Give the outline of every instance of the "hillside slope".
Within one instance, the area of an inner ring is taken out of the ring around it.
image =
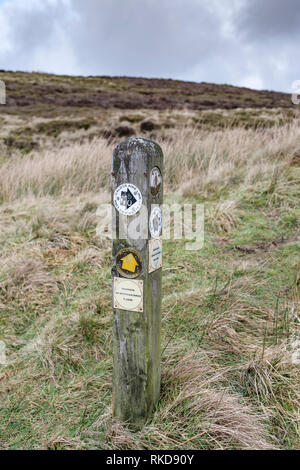
[[[54,147],[59,148],[78,142],[90,141],[94,138],[103,137],[109,141],[118,138],[140,135],[154,139],[168,140],[173,138],[174,130],[188,127],[197,130],[223,129],[240,127],[244,128],[263,129],[290,122],[299,115],[297,108],[293,106],[289,95],[281,93],[253,90],[225,85],[218,85],[170,80],[118,77],[76,77],[49,75],[38,73],[0,72],[0,80],[5,81],[7,92],[7,104],[0,107],[0,160],[17,153],[23,155],[35,150]]]
[[[256,108],[292,107],[290,95],[271,91],[260,91],[226,85],[188,82],[168,79],[154,79],[123,77],[82,77],[60,76],[40,73],[8,72],[1,72],[0,77],[6,83],[8,95],[7,107],[13,111],[16,106],[21,107],[46,105],[64,107],[93,107],[128,109],[155,109],[159,110],[172,109],[189,109],[194,110],[217,109]]]

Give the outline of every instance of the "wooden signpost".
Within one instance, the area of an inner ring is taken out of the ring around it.
[[[159,145],[149,140],[140,138],[130,138],[117,146],[113,153],[112,176],[113,231],[112,262],[114,323],[113,415],[122,421],[126,421],[139,427],[143,425],[151,415],[158,400],[160,392],[160,343],[162,260],[162,223],[161,206],[163,202],[163,154]]]

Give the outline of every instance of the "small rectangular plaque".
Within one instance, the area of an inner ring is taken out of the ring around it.
[[[149,273],[151,273],[161,268],[162,266],[162,240],[160,239],[150,239],[149,242]]]
[[[135,280],[115,277],[114,282],[113,296],[114,308],[117,309],[136,312],[143,312],[143,281],[139,280]]]

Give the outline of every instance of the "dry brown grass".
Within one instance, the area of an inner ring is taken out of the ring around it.
[[[289,164],[300,145],[300,133],[298,120],[289,125],[259,131],[240,129],[230,129],[223,131],[204,133],[189,130],[178,133],[176,139],[163,145],[166,156],[166,173],[168,177],[169,188],[178,189],[185,195],[192,195],[200,192],[205,194],[212,192],[221,193],[221,191],[235,184],[248,186],[269,178],[272,174],[280,172]]]
[[[248,130],[241,128],[210,132],[189,128],[173,131],[168,141],[161,142],[165,155],[166,190],[178,190],[184,195],[215,192],[219,193],[233,185],[246,186],[269,179],[271,174],[279,181],[285,167],[293,164],[300,146],[300,128],[297,120],[290,124],[270,129]],[[114,144],[98,137],[90,143],[78,143],[60,150],[33,152],[27,158],[13,157],[2,165],[0,179],[0,197],[3,203],[34,195],[38,197],[52,195],[75,195],[92,191],[98,192],[109,187],[109,173],[112,151]]]
[[[5,273],[5,264],[2,268],[2,273],[6,274],[6,279],[0,283],[0,291],[7,301],[16,299],[17,298],[26,298],[27,295],[33,292],[37,295],[43,296],[48,293],[48,294],[57,292],[57,284],[56,282],[47,271],[45,266],[41,260],[15,257],[10,259]]]
[[[264,439],[265,432],[263,420],[246,401],[240,399],[229,390],[220,386],[226,374],[226,369],[218,367],[216,363],[206,355],[202,353],[196,353],[188,354],[178,360],[179,347],[174,350],[167,350],[168,360],[164,367],[164,391],[161,408],[158,412],[152,424],[135,434],[119,422],[111,421],[110,413],[106,413],[107,440],[114,449],[129,449],[152,448],[156,446],[161,449],[175,448],[182,449],[193,449],[198,448],[200,442],[205,442],[210,449],[224,449],[228,448],[251,449],[270,449],[276,447],[275,443],[271,444]],[[172,415],[172,424],[165,425],[169,420]],[[95,423],[95,429],[100,423]],[[191,435],[191,426],[193,430]]]
[[[103,188],[107,188],[108,184],[108,175],[111,158],[111,148],[104,139],[98,139],[89,144],[79,144],[62,149],[57,156],[57,151],[41,153],[34,153],[30,156],[21,160],[19,157],[13,157],[8,161],[2,165],[0,188],[0,192],[2,201],[11,201],[25,197],[35,196],[39,197],[43,196],[64,194],[70,196],[91,191],[99,192]]]

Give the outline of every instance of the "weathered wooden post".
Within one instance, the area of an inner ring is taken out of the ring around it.
[[[137,138],[130,138],[117,146],[113,153],[112,174],[113,237],[112,256],[114,326],[113,411],[113,415],[122,421],[127,421],[139,427],[149,418],[158,400],[160,391],[160,334],[161,312],[162,250],[162,224],[161,205],[163,201],[163,154],[159,145],[147,139]]]

